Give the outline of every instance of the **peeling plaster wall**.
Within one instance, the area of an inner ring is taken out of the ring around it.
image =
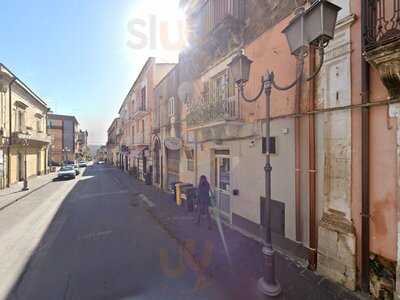
[[[342,284],[351,289],[355,289],[356,283],[356,240],[352,218],[351,192],[352,178],[351,174],[352,158],[352,128],[351,111],[337,111],[318,116],[316,123],[323,127],[317,130],[317,176],[318,214],[322,214],[319,225],[318,240],[318,272]],[[335,34],[335,38],[326,49],[326,61],[318,78],[317,87],[317,108],[329,108],[351,105],[352,88],[351,81],[351,40],[350,29],[354,19],[351,15],[346,15],[341,12]],[[340,1],[340,5],[345,8],[349,8],[349,1]]]

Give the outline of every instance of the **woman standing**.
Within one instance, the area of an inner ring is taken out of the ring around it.
[[[198,207],[197,224],[200,224],[201,216],[206,213],[208,224],[208,228],[211,229],[211,224],[212,226],[211,219],[209,209],[211,202],[210,196],[211,192],[211,188],[206,176],[202,175],[199,182],[198,189]]]

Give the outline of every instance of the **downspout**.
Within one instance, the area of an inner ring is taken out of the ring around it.
[[[317,253],[318,245],[317,222],[317,212],[316,189],[316,147],[315,124],[315,114],[310,114],[308,118],[308,128],[309,132],[308,134],[309,164],[308,168],[309,188],[309,230],[310,242],[309,246],[310,250],[309,255],[309,269],[315,271],[317,268],[317,260],[318,256]],[[315,78],[309,81],[308,100],[308,107],[309,111],[313,111],[315,108]],[[315,71],[315,65],[316,61],[315,52],[316,54],[315,48],[311,47],[309,55],[309,70],[312,75]]]
[[[362,147],[361,154],[362,190],[361,225],[361,288],[364,293],[369,293],[370,289],[369,268],[369,260],[370,250],[369,246],[370,242],[370,226],[369,221],[370,215],[369,192],[369,113],[369,108],[366,106],[362,108],[361,123],[362,127],[361,140]],[[369,80],[369,64],[362,55],[361,60],[361,96],[362,104],[368,103],[370,83]],[[367,19],[367,4],[365,0],[361,0],[361,14],[362,52],[365,48]]]
[[[10,187],[11,183],[11,155],[12,135],[12,86],[16,80],[18,78],[14,77],[13,77],[9,83],[8,89],[9,93],[9,140],[8,144],[7,163],[7,187]]]
[[[302,243],[302,229],[301,206],[301,121],[300,117],[296,117],[294,120],[295,129],[294,127],[295,141],[295,204],[296,226],[296,240],[298,243]],[[296,85],[295,96],[295,114],[300,114],[300,105],[302,97],[303,76],[301,76],[300,79]],[[304,61],[303,59],[298,60],[296,74],[303,69]]]

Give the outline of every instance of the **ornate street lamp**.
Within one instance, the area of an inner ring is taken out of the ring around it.
[[[310,46],[317,47],[320,57],[319,65],[314,73],[305,79],[310,82],[320,71],[324,62],[324,49],[333,37],[338,13],[341,8],[325,0],[318,0],[309,9],[300,11],[283,31],[287,38],[291,54],[295,56],[299,61],[301,67],[296,79],[290,84],[286,86],[279,86],[275,80],[274,73],[267,71],[265,77],[261,77],[261,87],[260,91],[256,97],[252,99],[247,98],[244,94],[244,87],[250,76],[250,72],[252,61],[248,58],[242,52],[232,60],[229,66],[242,98],[248,102],[253,102],[260,98],[264,91],[266,98],[266,146],[267,144],[266,163],[264,168],[265,174],[265,193],[266,198],[265,213],[266,217],[265,232],[265,245],[262,250],[265,258],[264,269],[264,276],[259,280],[258,285],[259,290],[264,294],[268,296],[278,296],[281,292],[281,286],[275,275],[275,253],[272,246],[271,231],[271,178],[272,168],[270,160],[270,151],[269,147],[270,133],[270,100],[272,87],[281,90],[287,90],[295,86],[302,76],[304,63],[304,58],[308,53]]]

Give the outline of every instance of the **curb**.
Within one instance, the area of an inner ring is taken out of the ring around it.
[[[52,181],[52,180],[43,184],[23,195],[2,206],[0,208],[0,212],[13,205],[37,191],[43,188],[53,182]]]

